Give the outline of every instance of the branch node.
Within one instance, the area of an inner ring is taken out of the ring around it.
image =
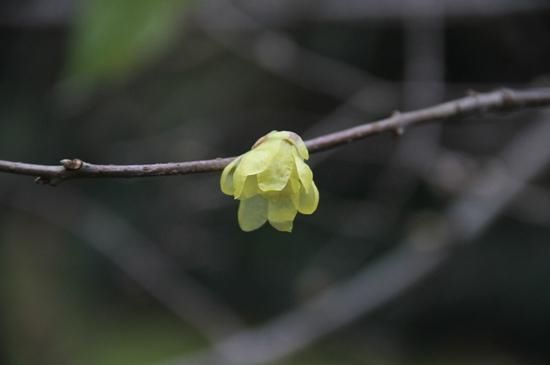
[[[83,165],[83,161],[79,159],[75,158],[76,159],[62,159],[60,162],[63,167],[67,170],[72,170],[70,171],[79,170]]]

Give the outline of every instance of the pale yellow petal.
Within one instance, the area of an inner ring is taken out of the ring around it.
[[[278,151],[280,147],[280,141],[270,141],[262,144],[243,155],[234,173],[234,177],[233,181],[234,187],[234,194],[235,198],[240,198],[246,180],[248,176],[256,174],[264,170],[268,167],[270,162]]]
[[[297,210],[299,208],[300,200],[301,183],[297,175],[296,171],[293,171],[287,185],[283,191],[284,192],[289,195],[293,203]]]
[[[293,132],[288,132],[289,136],[288,140],[294,145],[299,155],[302,159],[307,160],[309,159],[309,152],[304,142],[301,137],[297,134]]]
[[[258,174],[258,185],[261,191],[280,191],[284,189],[294,168],[294,164],[292,150],[293,147],[285,141],[281,141],[279,151],[265,170]]]
[[[277,131],[275,129],[262,138],[265,140],[272,140],[276,139],[285,140],[291,143],[296,149],[301,158],[305,160],[309,159],[309,153],[307,148],[304,142],[300,136],[294,132],[288,131]]]
[[[268,199],[268,209],[267,216],[269,221],[278,222],[290,221],[294,219],[297,213],[297,210],[292,201],[289,197],[272,198]]]
[[[276,222],[271,221],[269,222],[271,226],[279,231],[286,232],[292,232],[293,226],[293,221],[277,222]]]
[[[313,173],[308,165],[304,162],[302,158],[295,153],[294,154],[294,159],[298,176],[301,183],[305,191],[305,192],[309,192],[313,182]]]
[[[243,155],[235,173],[245,174],[245,176],[257,174],[265,170],[280,148],[280,141],[266,141]]]
[[[220,180],[220,186],[223,193],[227,195],[234,195],[234,189],[233,176],[237,165],[241,157],[238,157],[225,167],[222,173]]]
[[[270,139],[275,140],[273,139],[283,140],[288,138],[288,132],[284,131],[280,131],[274,130],[269,133],[266,136],[267,139]]]
[[[234,195],[235,199],[241,198],[240,197],[242,192],[246,181],[248,176],[244,174],[237,168],[234,173],[233,176]]]
[[[304,142],[300,139],[300,143],[297,143],[296,146],[298,152],[300,156],[301,157],[305,160],[308,160],[309,158],[309,153],[307,148]]]
[[[312,179],[311,183],[311,187],[308,191],[302,190],[300,194],[300,201],[298,211],[303,214],[311,214],[317,209],[319,201],[319,193],[317,188],[315,184]]]
[[[267,201],[260,196],[257,195],[249,199],[241,200],[238,211],[238,219],[239,225],[242,230],[246,232],[252,231],[259,228],[266,222],[267,218],[267,213],[268,205]]]
[[[247,199],[252,197],[260,193],[260,191],[258,187],[257,176],[247,176],[241,192],[238,198],[241,200]]]

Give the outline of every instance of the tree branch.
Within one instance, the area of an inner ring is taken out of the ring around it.
[[[485,114],[489,112],[501,111],[506,112],[541,106],[550,106],[550,88],[543,88],[520,91],[506,89],[485,93],[472,93],[465,97],[426,108],[404,113],[395,112],[392,116],[375,122],[363,124],[355,127],[320,136],[306,141],[306,145],[312,153],[330,149],[365,138],[372,135],[390,131],[401,135],[407,127],[417,124],[465,117],[476,113]],[[99,165],[86,162],[76,159],[62,159],[60,165],[42,165],[0,160],[0,172],[38,177],[36,182],[54,185],[62,181],[77,178],[128,178],[177,175],[218,171],[223,169],[234,157],[195,161],[168,163],[129,165]]]

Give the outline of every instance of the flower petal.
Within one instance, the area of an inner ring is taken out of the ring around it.
[[[305,189],[301,191],[300,196],[300,201],[298,211],[303,214],[311,214],[317,209],[319,201],[319,193],[317,188],[315,184],[312,179],[311,183],[311,187],[308,192]]]
[[[288,132],[289,134],[288,140],[294,145],[300,157],[304,160],[308,160],[309,158],[309,152],[304,142],[301,137],[297,134],[293,132]]]
[[[238,198],[241,200],[247,199],[259,194],[261,192],[258,187],[258,185],[257,176],[247,176],[241,192]]]
[[[234,194],[235,198],[240,198],[247,176],[258,174],[267,168],[280,148],[280,141],[267,141],[257,147],[246,153],[242,157],[235,171],[233,180],[234,188]]]
[[[227,195],[234,195],[234,189],[233,176],[237,165],[240,160],[240,157],[238,157],[225,167],[222,173],[220,180],[220,186],[223,193]]]
[[[293,225],[293,221],[277,222],[276,222],[271,221],[269,222],[271,226],[279,231],[288,232],[292,232]]]
[[[242,230],[246,232],[252,231],[259,228],[266,222],[267,218],[268,203],[265,199],[258,195],[251,198],[242,200],[240,201],[238,212],[238,219],[239,225]]]
[[[293,221],[297,213],[297,210],[292,201],[289,197],[282,196],[280,197],[273,197],[269,198],[268,202],[268,206],[267,217],[270,222],[276,222]]]
[[[287,139],[289,135],[287,131],[280,131],[274,130],[269,133],[266,136],[267,139],[275,139],[282,140]]]
[[[296,147],[299,154],[304,160],[308,160],[309,158],[309,153],[307,148],[304,142],[300,139],[300,141],[296,143]]]
[[[264,138],[269,139],[276,139],[285,140],[291,143],[296,149],[302,159],[307,160],[309,157],[309,153],[307,148],[304,142],[300,136],[294,132],[288,131],[278,131],[274,130],[267,134]]]
[[[297,175],[296,171],[293,171],[287,185],[283,191],[283,192],[287,192],[297,210],[299,207],[300,201],[300,197],[301,183]]]
[[[280,148],[280,141],[266,141],[243,155],[238,167],[236,170],[244,175],[252,175],[257,174],[265,170],[273,158]]]
[[[298,176],[300,180],[305,191],[308,193],[313,183],[313,174],[309,166],[305,163],[301,157],[294,153],[294,159]]]
[[[258,174],[258,185],[260,189],[265,192],[268,191],[280,191],[284,189],[294,168],[292,147],[287,141],[279,141],[280,147],[278,153],[265,170]]]

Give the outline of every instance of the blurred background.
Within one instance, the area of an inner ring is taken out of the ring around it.
[[[239,231],[236,218],[237,202],[219,192],[219,174],[123,180],[108,179],[71,181],[54,188],[33,184],[32,178],[4,174],[0,176],[0,364],[14,365],[299,364],[345,365],[458,364],[549,364],[550,292],[550,112],[544,109],[478,116],[411,128],[402,134],[383,134],[314,156],[310,160],[321,195],[319,210],[312,216],[297,216],[293,234],[282,234],[267,226],[250,234]],[[55,165],[62,158],[78,157],[88,162],[122,164],[179,161],[231,156],[246,152],[258,137],[272,130],[291,130],[308,138],[469,94],[501,88],[525,88],[548,85],[550,73],[550,3],[545,0],[203,0],[5,0],[0,3],[0,159]]]

